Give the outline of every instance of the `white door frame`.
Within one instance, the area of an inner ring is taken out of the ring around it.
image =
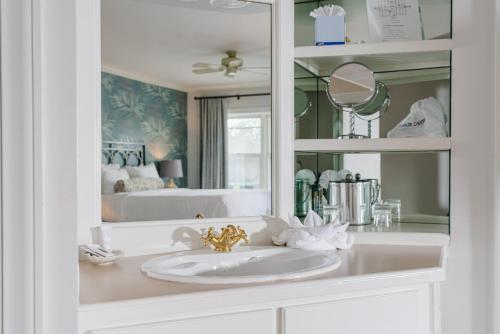
[[[1,40],[2,126],[1,130],[2,156],[1,164],[2,176],[2,263],[2,301],[5,306],[2,310],[2,328],[4,333],[30,333],[35,326],[35,316],[34,312],[35,294],[34,225],[34,188],[33,167],[34,163],[33,128],[32,53],[31,4],[28,0],[10,1],[1,0],[0,4]]]
[[[3,263],[3,333],[77,333],[78,287],[76,234],[77,210],[77,171],[76,90],[77,86],[75,30],[76,0],[0,0],[1,11],[2,153],[2,207],[3,237],[2,241]]]

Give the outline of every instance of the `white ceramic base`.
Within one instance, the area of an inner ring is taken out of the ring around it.
[[[262,247],[247,246],[234,248],[232,252],[226,253],[218,253],[210,249],[197,250],[173,253],[146,261],[142,266],[142,271],[151,278],[177,282],[204,284],[241,284],[258,283],[284,280],[299,279],[323,274],[338,268],[341,263],[340,258],[333,251],[312,251],[270,246]]]

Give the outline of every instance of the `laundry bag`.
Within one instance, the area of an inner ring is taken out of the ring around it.
[[[447,127],[446,125],[447,119],[444,108],[440,102],[434,97],[427,97],[416,102],[411,106],[409,114],[395,127],[389,131],[387,136],[390,138],[418,137],[447,137]]]

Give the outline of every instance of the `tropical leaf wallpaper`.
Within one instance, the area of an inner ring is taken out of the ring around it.
[[[102,77],[101,105],[102,111],[102,141],[145,143],[147,152],[146,161],[158,161],[168,159],[181,159],[183,164],[184,178],[176,182],[183,187],[187,178],[187,93],[134,80],[103,72]]]

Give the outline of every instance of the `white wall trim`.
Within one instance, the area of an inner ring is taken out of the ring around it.
[[[294,119],[292,111],[293,107],[294,85],[293,81],[294,73],[294,5],[288,0],[276,0],[273,9],[273,16],[275,29],[273,29],[273,96],[272,94],[274,112],[272,121],[274,125],[273,138],[273,152],[278,159],[274,159],[273,187],[273,203],[277,205],[276,216],[287,221],[289,214],[293,214],[294,192]]]
[[[78,131],[77,103],[78,99],[77,90],[81,86],[77,79],[78,63],[76,39],[78,26],[76,15],[78,5],[85,2],[66,0],[32,0],[33,30],[33,68],[34,122],[33,127],[34,160],[31,166],[34,170],[34,177],[35,233],[31,241],[35,246],[35,301],[34,306],[35,322],[34,333],[41,334],[75,333],[77,329],[78,307],[78,283],[77,222],[80,214],[85,213],[85,208],[79,208],[78,187],[78,166],[80,155],[77,147]],[[16,329],[16,333],[23,332]]]
[[[450,178],[451,193],[450,204],[450,227],[451,239],[447,269],[447,280],[441,285],[442,325],[444,334],[481,333],[491,333],[494,327],[493,308],[494,239],[495,215],[494,199],[495,195],[494,180],[495,147],[494,110],[494,72],[492,68],[494,53],[493,30],[494,24],[494,2],[486,2],[481,6],[475,6],[474,0],[453,1],[452,28],[453,43],[451,87],[451,99],[452,113],[451,124],[452,148],[450,168],[451,173]],[[481,113],[471,113],[470,110],[481,110]],[[480,39],[471,38],[478,34],[482,35]],[[471,96],[481,97],[472,101]],[[472,5],[476,10],[470,11]],[[480,53],[481,61],[477,60]],[[456,296],[460,296],[459,303]]]
[[[494,262],[493,287],[493,303],[491,312],[493,317],[493,333],[500,334],[500,246],[500,154],[497,153],[500,152],[500,96],[497,89],[500,87],[500,0],[495,0],[494,21],[495,22],[494,29],[494,73],[495,77],[494,82],[495,91],[497,91],[495,95],[494,108],[495,125],[494,156],[495,161],[494,172],[494,190],[495,194],[494,201],[495,213],[495,223],[493,236],[494,240],[494,254],[493,258]]]
[[[28,0],[9,1],[0,0],[1,61],[2,105],[1,151],[2,155],[1,165],[2,193],[2,276],[2,333],[35,333],[35,266],[34,225],[35,215],[34,192],[34,153],[33,120],[34,115],[33,78],[33,60],[32,2]]]

